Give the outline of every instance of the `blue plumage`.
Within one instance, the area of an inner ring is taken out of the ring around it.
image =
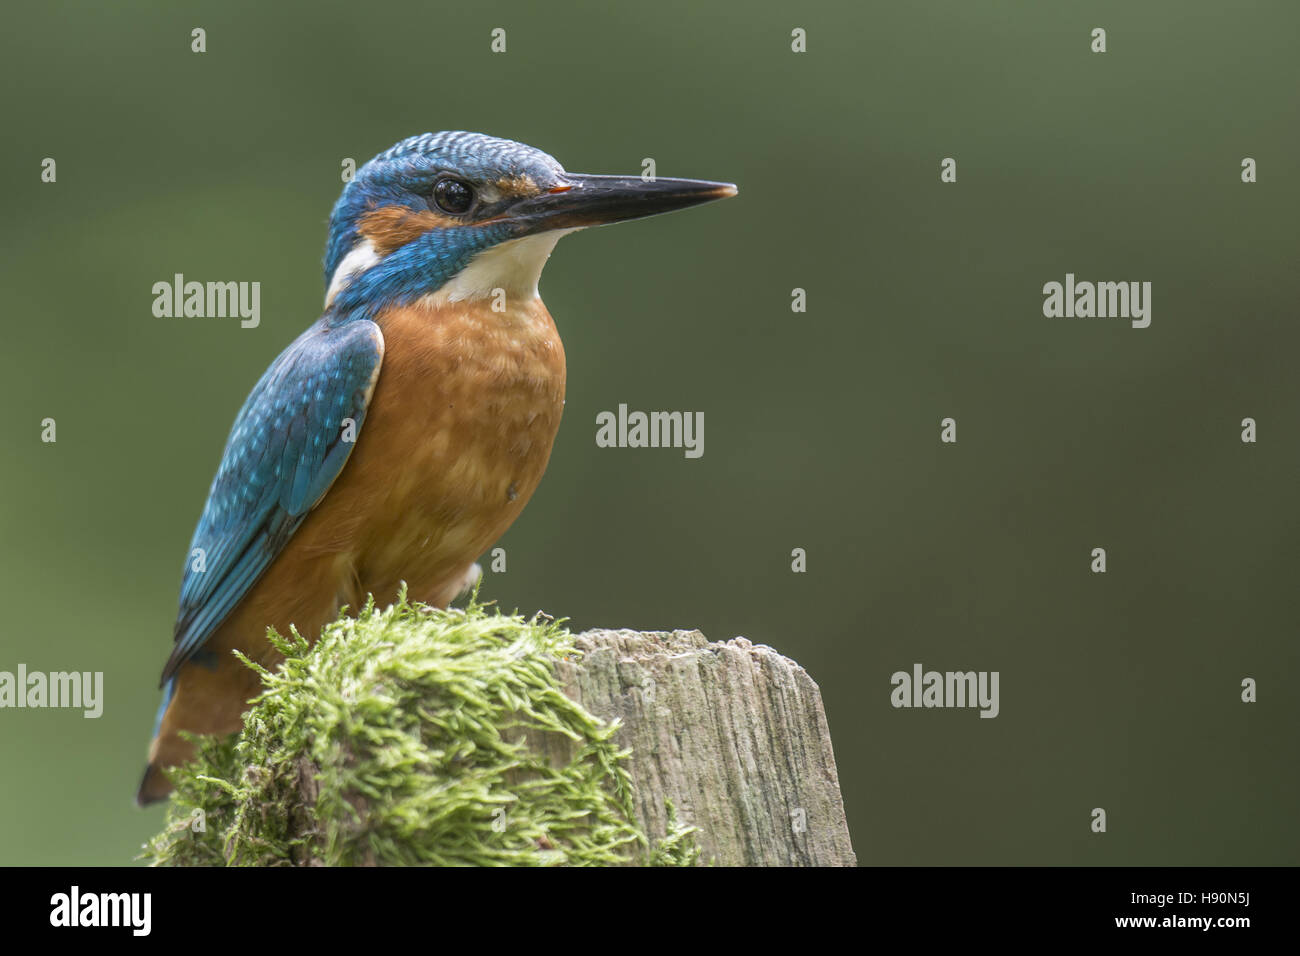
[[[343,468],[355,442],[342,441],[345,419],[352,419],[358,434],[383,355],[383,337],[373,321],[333,324],[322,318],[294,341],[264,373],[237,416],[193,540],[182,583],[174,649],[161,675],[164,683],[193,656],[260,577]],[[195,549],[202,549],[202,570],[196,570]]]

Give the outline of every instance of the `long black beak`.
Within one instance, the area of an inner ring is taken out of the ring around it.
[[[736,195],[738,190],[734,184],[684,179],[660,178],[645,180],[638,176],[631,177],[573,174],[566,173],[563,182],[542,195],[527,199],[513,207],[507,215],[530,232],[568,228],[581,228],[656,215]]]

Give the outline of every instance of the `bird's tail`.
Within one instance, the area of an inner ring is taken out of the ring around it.
[[[173,788],[171,781],[167,778],[161,767],[154,763],[149,763],[146,767],[136,795],[137,806],[143,807],[163,799],[169,795]]]
[[[151,760],[146,767],[137,791],[136,800],[137,805],[142,807],[165,798],[174,787],[159,764]],[[156,715],[153,731],[153,739],[156,743],[164,716],[173,696],[176,678],[174,676],[165,683],[162,699]]]

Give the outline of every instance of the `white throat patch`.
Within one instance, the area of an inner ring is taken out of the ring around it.
[[[575,228],[553,230],[497,244],[477,254],[464,269],[422,300],[433,306],[491,297],[501,288],[508,299],[532,299],[538,296],[538,282],[543,268],[560,237],[579,230]],[[371,241],[364,238],[352,248],[337,267],[330,281],[325,300],[327,310],[336,295],[356,277],[381,261]]]
[[[545,264],[559,239],[578,229],[558,229],[500,243],[477,254],[463,270],[424,300],[432,306],[491,297],[500,288],[509,299],[532,299],[538,296],[538,280]]]

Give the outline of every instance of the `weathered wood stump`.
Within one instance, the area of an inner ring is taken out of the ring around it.
[[[711,643],[698,631],[651,632],[596,630],[576,636],[582,662],[560,661],[557,671],[566,693],[598,717],[623,721],[615,741],[633,751],[627,768],[636,787],[636,813],[652,842],[666,831],[665,799],[671,800],[681,821],[695,826],[703,861],[726,865],[855,865],[827,722],[818,686],[799,665],[768,647],[739,637],[724,643]],[[545,747],[564,748],[564,740],[547,734]]]

